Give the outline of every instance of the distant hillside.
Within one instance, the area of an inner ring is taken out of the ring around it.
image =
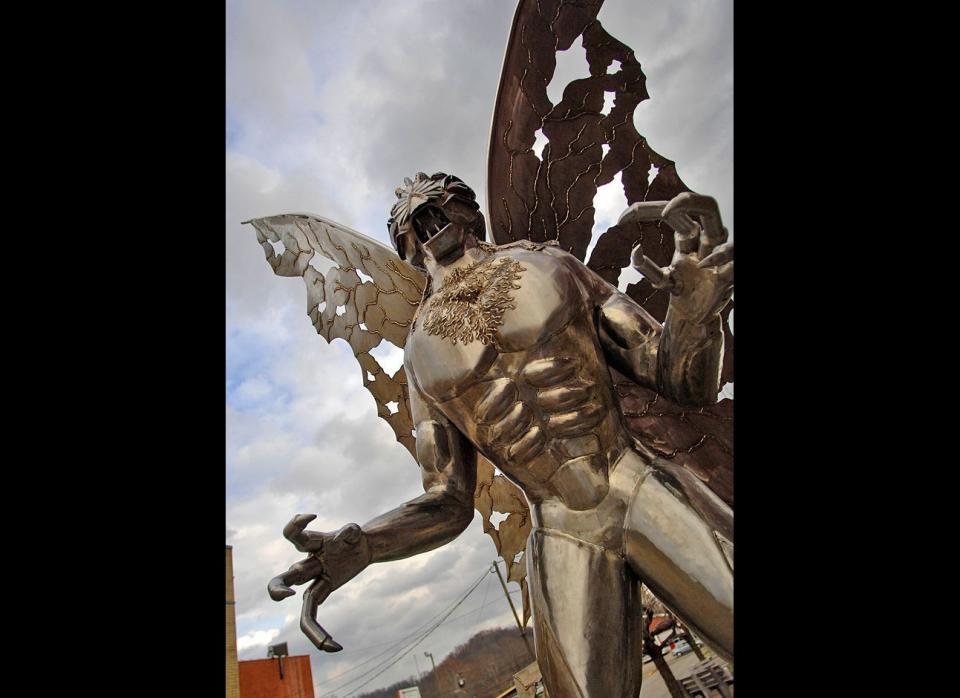
[[[466,681],[465,688],[468,695],[478,698],[492,698],[512,685],[512,675],[533,661],[516,628],[498,628],[480,632],[455,649],[437,665],[437,677],[431,669],[418,681],[413,677],[382,689],[362,694],[356,698],[395,698],[398,689],[415,685],[419,686],[422,698],[448,698],[457,687],[456,679],[458,674]],[[526,633],[529,643],[533,646],[532,632],[528,627]]]

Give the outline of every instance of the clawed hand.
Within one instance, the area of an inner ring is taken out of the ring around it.
[[[670,306],[673,311],[695,321],[700,321],[713,314],[719,313],[729,300],[733,289],[733,243],[728,241],[728,232],[722,225],[718,205],[713,198],[686,191],[668,202],[641,202],[634,204],[623,213],[617,224],[664,220],[675,230],[675,253],[669,267],[662,268],[643,254],[641,246],[634,247],[630,263],[656,288],[668,290],[674,297]]]
[[[342,648],[316,620],[316,610],[331,593],[361,572],[370,563],[370,554],[365,535],[357,524],[348,524],[335,533],[319,533],[304,529],[317,516],[297,514],[283,529],[284,536],[294,544],[298,551],[310,553],[307,558],[294,564],[285,572],[272,579],[268,585],[268,593],[273,600],[279,601],[296,593],[290,586],[304,584],[312,580],[310,587],[304,592],[300,624],[301,629],[317,648],[329,652],[339,652]]]

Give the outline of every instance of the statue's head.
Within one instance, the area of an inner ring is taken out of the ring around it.
[[[477,203],[474,191],[456,176],[440,172],[429,176],[419,171],[412,181],[405,177],[403,185],[394,190],[398,199],[392,208],[388,224],[391,240],[400,257],[417,268],[425,270],[425,257],[443,266],[459,258],[466,247],[486,238],[485,221]]]

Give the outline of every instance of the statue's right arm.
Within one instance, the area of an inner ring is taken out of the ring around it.
[[[361,527],[369,546],[372,562],[395,560],[431,550],[450,542],[466,529],[473,518],[473,503],[476,480],[476,451],[466,438],[438,411],[427,404],[417,387],[413,373],[407,370],[411,412],[416,431],[416,446],[425,493],[393,510],[374,519]]]
[[[279,601],[295,593],[290,586],[313,582],[304,593],[300,627],[317,648],[334,653],[342,648],[316,620],[317,609],[330,593],[358,575],[371,563],[400,559],[437,548],[456,538],[473,520],[473,500],[476,478],[476,451],[465,437],[437,410],[428,405],[417,390],[414,377],[408,366],[407,371],[411,411],[416,430],[418,459],[420,463],[425,493],[361,526],[351,523],[330,534],[306,530],[306,525],[316,517],[312,515],[296,515],[284,529],[284,535],[302,552],[310,555],[270,581],[267,591],[274,600]]]
[[[437,411],[425,402],[416,387],[413,373],[407,368],[411,412],[416,429],[417,453],[421,468],[425,493],[361,526],[351,523],[330,534],[306,530],[306,526],[316,515],[296,515],[284,529],[284,536],[309,556],[269,582],[267,591],[274,600],[279,601],[295,593],[290,586],[313,582],[304,593],[300,627],[317,648],[334,653],[342,648],[316,620],[317,609],[330,593],[357,576],[371,563],[401,559],[437,548],[451,541],[467,528],[473,517],[473,498],[476,480],[476,451],[464,436]]]
[[[284,535],[300,551],[311,555],[269,582],[268,590],[273,600],[280,600],[295,593],[289,586],[305,583],[313,579],[322,579],[323,585],[310,600],[314,610],[331,591],[341,586],[361,572],[371,563],[401,559],[437,548],[451,541],[466,529],[473,518],[473,501],[476,478],[476,451],[466,438],[437,410],[429,406],[417,390],[412,372],[407,369],[411,411],[417,434],[417,450],[425,493],[361,526],[351,523],[334,532],[309,531],[305,527],[317,516],[297,514],[284,528]],[[311,610],[307,625],[314,623]]]

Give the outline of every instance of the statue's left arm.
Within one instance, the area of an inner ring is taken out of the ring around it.
[[[670,291],[671,297],[663,326],[629,297],[597,278],[593,288],[597,294],[599,337],[610,364],[640,384],[653,389],[680,405],[704,405],[716,403],[719,391],[724,339],[720,313],[729,300],[733,290],[733,244],[726,242],[727,232],[720,224],[720,217],[714,199],[686,192],[667,204],[646,202],[632,206],[619,221],[666,219],[676,230],[676,251],[670,267],[662,270],[644,256],[639,246],[633,251],[632,263],[654,286]]]

